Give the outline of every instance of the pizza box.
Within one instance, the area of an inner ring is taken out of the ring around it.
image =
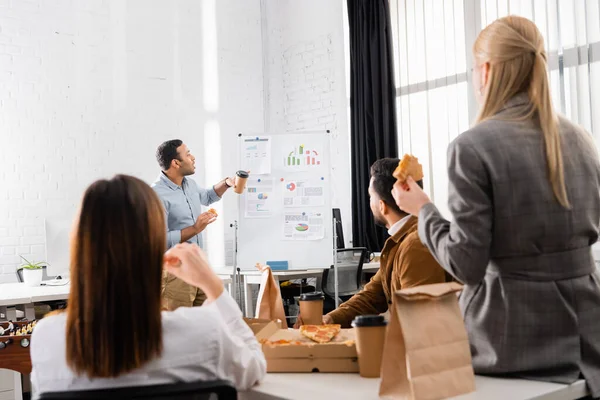
[[[272,323],[263,328],[256,336],[259,341],[264,342],[261,346],[267,362],[267,372],[358,372],[358,365],[354,329],[343,329],[331,342],[324,344],[316,343],[300,334],[299,330],[289,329],[279,329]],[[285,340],[302,342],[301,344],[285,345],[275,345],[269,342]]]
[[[248,318],[243,318],[248,325],[256,336],[259,332],[272,322],[275,325],[276,329],[281,329],[282,323],[280,319],[273,321],[268,319]]]

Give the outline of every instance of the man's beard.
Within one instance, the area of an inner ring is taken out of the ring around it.
[[[374,221],[376,225],[381,227],[386,228],[387,222],[381,217],[374,215]]]

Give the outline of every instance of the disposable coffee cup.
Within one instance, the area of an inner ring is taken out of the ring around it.
[[[234,187],[234,192],[239,194],[243,193],[249,176],[248,172],[241,170],[236,172],[235,182]]]
[[[356,341],[360,376],[370,378],[375,378],[380,377],[381,364],[387,323],[382,315],[363,315],[355,318],[352,324],[356,332]]]
[[[300,310],[300,314],[302,321],[304,325],[322,325],[323,309],[324,296],[322,292],[312,292],[301,294],[299,302]]]

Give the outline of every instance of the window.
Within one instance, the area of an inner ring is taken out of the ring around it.
[[[481,20],[484,26],[498,18],[510,14],[521,15],[534,21],[544,36],[546,47],[549,57],[549,64],[553,99],[556,108],[574,122],[580,124],[589,132],[593,133],[597,143],[600,143],[600,0],[525,0],[481,0]]]
[[[447,192],[446,150],[448,145],[459,133],[468,129],[470,117],[468,96],[470,85],[467,78],[468,58],[466,47],[465,2],[461,0],[391,0],[390,5],[394,42],[394,58],[397,101],[398,141],[400,154],[411,153],[419,157],[424,169],[424,187],[444,215],[449,216],[446,208]]]
[[[556,109],[593,134],[600,144],[600,0],[394,0],[390,0],[390,6],[393,31],[399,153],[411,153],[417,156],[423,164],[425,177],[425,189],[443,214],[448,218],[446,155],[447,146],[457,135],[466,130],[475,118],[478,109],[472,93],[470,68],[472,63],[471,47],[480,30],[497,18],[512,14],[526,17],[534,21],[543,33],[548,51],[551,86]]]

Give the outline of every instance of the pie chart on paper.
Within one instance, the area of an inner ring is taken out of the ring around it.
[[[290,191],[294,191],[296,188],[296,186],[294,182],[290,182],[290,183],[286,185],[286,188]]]
[[[300,232],[304,232],[308,230],[309,228],[307,224],[299,223],[295,228],[296,230]]]

